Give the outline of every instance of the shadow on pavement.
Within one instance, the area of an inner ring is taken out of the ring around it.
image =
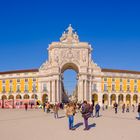
[[[58,117],[58,119],[66,118],[64,117],[66,116],[62,116]]]
[[[73,127],[77,129],[78,128],[84,124],[81,122],[79,123],[78,123]]]
[[[89,129],[96,127],[96,124],[94,123],[90,125],[89,124]]]

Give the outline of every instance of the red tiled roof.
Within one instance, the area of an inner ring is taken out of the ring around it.
[[[119,73],[123,73],[136,74],[140,74],[140,71],[133,71],[127,70],[123,70],[109,69],[104,69],[103,67],[102,72],[106,72]]]
[[[34,72],[38,72],[40,70],[36,69],[28,69],[26,70],[18,70],[10,71],[0,72],[0,75],[7,74],[22,73]]]

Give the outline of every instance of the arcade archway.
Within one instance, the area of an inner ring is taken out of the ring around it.
[[[23,97],[23,99],[30,99],[30,96],[27,94],[26,93]]]
[[[123,104],[124,98],[123,94],[120,94],[118,97],[118,104],[121,105]]]
[[[116,95],[114,94],[113,93],[110,97],[111,103],[110,101],[111,105],[115,105],[114,104],[116,101]]]
[[[16,97],[16,99],[22,99],[22,97],[19,93]]]
[[[126,103],[130,105],[131,105],[131,96],[132,95],[128,94],[126,96]]]
[[[104,94],[102,98],[102,102],[104,105],[108,105],[108,95],[106,94]]]
[[[92,101],[94,101],[95,106],[98,102],[98,95],[96,94],[92,94]]]
[[[133,97],[133,104],[136,105],[138,104],[138,95],[135,94]]]
[[[47,94],[43,94],[42,99],[42,103],[46,103],[48,100],[48,95]]]

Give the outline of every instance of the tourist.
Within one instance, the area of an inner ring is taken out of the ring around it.
[[[118,106],[118,105],[115,101],[114,106],[115,110],[115,114],[117,114]]]
[[[123,104],[122,107],[122,113],[126,112],[125,111],[125,104]]]
[[[136,105],[132,104],[132,112],[135,112],[135,106]]]
[[[138,105],[138,118],[140,121],[140,102]]]
[[[102,106],[102,110],[104,111],[104,103]]]
[[[66,108],[66,116],[68,117],[69,123],[69,130],[75,130],[74,125],[73,127],[74,121],[75,110],[73,104],[74,103],[68,103],[67,107]]]
[[[95,116],[98,117],[99,117],[100,105],[97,103],[95,107],[95,113],[96,111]]]
[[[53,107],[54,117],[56,120],[58,117],[58,112],[59,108],[58,104],[55,103]]]
[[[89,130],[88,122],[88,118],[91,117],[90,108],[90,104],[87,103],[87,101],[84,101],[82,105],[82,113],[81,111],[82,115],[83,119],[84,117],[84,122],[85,126],[84,130]]]
[[[46,104],[46,113],[49,113],[50,111],[50,103],[48,101]]]
[[[129,112],[129,104],[127,104],[126,108],[126,112]]]
[[[23,104],[25,105],[25,109],[27,112],[28,108],[28,104],[27,103]]]
[[[90,107],[91,117],[94,117],[93,111],[94,109],[94,100],[92,100],[92,103]]]
[[[45,112],[46,103],[44,101],[43,106],[43,111]]]

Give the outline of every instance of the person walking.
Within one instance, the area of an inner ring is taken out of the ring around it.
[[[99,117],[100,105],[97,103],[95,107],[95,111],[96,113],[95,114],[96,118]]]
[[[138,114],[138,118],[140,121],[140,102],[138,105],[138,112],[137,110]]]
[[[54,117],[56,120],[58,117],[58,112],[59,108],[58,104],[55,103],[53,107]]]
[[[125,104],[123,104],[122,107],[122,113],[126,112],[125,111]]]
[[[44,101],[43,106],[43,110],[45,113],[46,104]]]
[[[129,104],[127,104],[126,111],[127,112],[129,112]]]
[[[69,130],[75,130],[74,125],[74,118],[75,110],[73,104],[74,103],[68,103],[67,107],[66,108],[66,116],[68,117],[69,125]]]
[[[93,111],[94,109],[94,100],[92,100],[92,103],[90,107],[91,117],[94,117]]]
[[[136,105],[132,104],[132,112],[135,112],[135,106]]]
[[[25,103],[25,111],[29,110],[28,109],[28,103]]]
[[[46,107],[46,113],[49,113],[50,111],[50,104],[51,103],[47,102]]]
[[[84,130],[89,130],[88,122],[88,118],[91,117],[90,108],[90,104],[87,103],[87,101],[84,101],[82,105],[82,113],[81,111],[82,115],[83,119],[84,117],[84,122],[85,126]]]
[[[118,109],[118,105],[115,101],[114,106],[115,110],[115,114],[117,114]]]

